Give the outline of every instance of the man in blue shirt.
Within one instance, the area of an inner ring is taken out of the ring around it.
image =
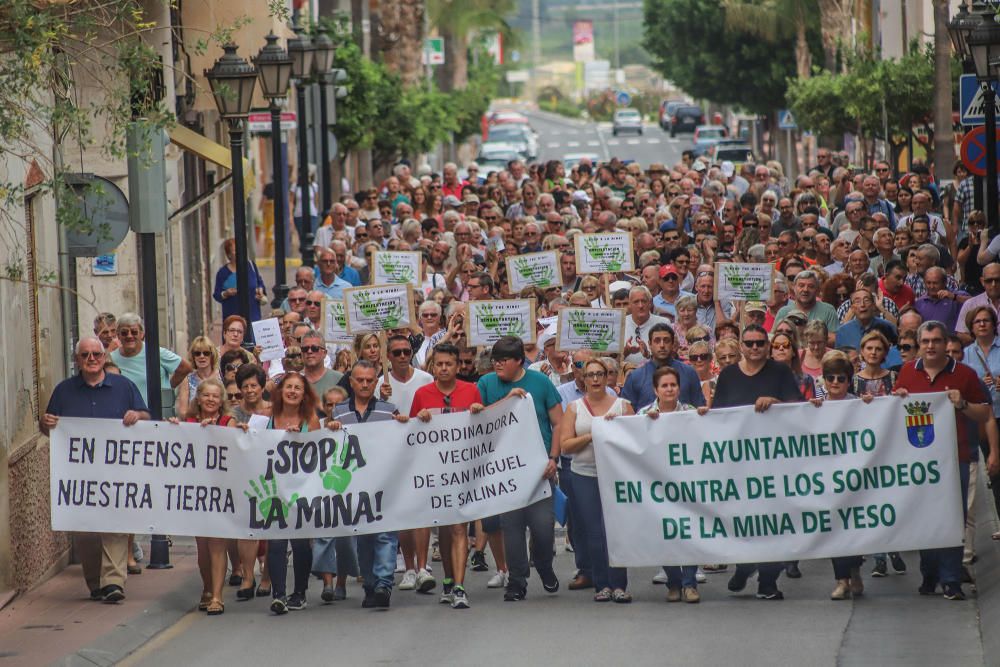
[[[340,268],[335,252],[329,248],[324,248],[316,251],[316,262],[319,269],[314,289],[322,292],[329,298],[338,300],[343,298],[343,290],[353,285],[337,275]]]
[[[875,326],[891,331],[895,335],[896,327],[886,320],[875,316],[876,312],[872,295],[867,289],[857,289],[851,296],[851,307],[854,313],[854,318],[840,326],[836,333],[836,348],[849,347],[855,349],[859,349],[861,338]]]
[[[57,426],[60,416],[114,419],[121,419],[125,427],[150,418],[145,404],[135,384],[122,375],[108,374],[104,371],[105,351],[102,342],[96,337],[85,337],[76,345],[75,362],[80,371],[78,375],[64,380],[57,385],[40,420],[40,431],[47,436]],[[74,543],[92,599],[112,604],[125,600],[124,587],[126,577],[128,550],[128,535],[115,533],[74,533]]]
[[[521,339],[505,335],[494,344],[491,354],[494,371],[480,378],[478,386],[484,404],[491,405],[509,397],[522,397],[531,394],[545,449],[549,459],[543,474],[545,479],[552,480],[556,475],[560,449],[557,434],[563,412],[559,394],[549,378],[542,373],[524,368],[525,351]],[[531,531],[531,558],[545,590],[550,593],[558,592],[559,582],[552,567],[554,542],[554,518],[553,499],[551,495],[526,507],[503,514],[501,520],[509,577],[504,597],[504,601],[520,601],[526,596],[529,571],[528,546],[525,539],[526,529]]]
[[[648,333],[651,359],[629,375],[621,392],[621,397],[629,400],[636,412],[650,404],[655,400],[652,378],[655,371],[660,366],[669,365],[679,372],[680,378],[680,402],[697,407],[705,405],[705,399],[701,387],[701,383],[696,371],[686,364],[674,358],[675,336],[672,327],[667,324],[660,323],[653,326]]]

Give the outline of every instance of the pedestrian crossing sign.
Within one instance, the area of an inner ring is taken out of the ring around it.
[[[985,122],[984,93],[983,87],[974,74],[963,74],[960,79],[960,122],[964,125],[980,125]],[[1000,95],[996,100],[996,109],[1000,117]],[[999,85],[995,81],[991,84],[996,91]]]
[[[780,130],[793,130],[797,129],[797,124],[793,113],[788,109],[783,109],[778,111],[778,125]]]

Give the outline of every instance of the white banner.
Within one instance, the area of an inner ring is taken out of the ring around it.
[[[372,255],[373,262],[371,269],[371,285],[411,283],[417,290],[421,287],[422,281],[421,259],[422,255],[420,252],[406,251],[378,251]]]
[[[352,335],[415,326],[416,322],[412,285],[404,284],[344,288],[344,301],[347,332]]]
[[[347,319],[344,301],[324,298],[321,318],[320,329],[324,335],[324,341],[328,344],[335,343],[351,343],[353,339],[347,329]]]
[[[467,412],[434,416],[430,422],[354,424],[343,431],[322,430],[306,433],[271,430],[252,430],[146,421],[126,428],[117,420],[62,418],[52,433],[50,451],[52,528],[58,530],[209,536],[258,539],[352,535],[467,522],[520,508],[550,495],[549,484],[541,478],[548,460],[530,398],[505,400],[474,416]]]
[[[568,351],[587,349],[609,354],[616,354],[622,352],[625,333],[625,311],[620,309],[573,308],[564,307],[560,309],[557,315],[557,350]]]
[[[768,302],[773,296],[773,279],[774,269],[770,263],[724,263],[716,262],[715,267],[715,298],[721,300],[752,300]]]
[[[701,417],[694,411],[664,414],[655,420],[642,416],[593,421],[593,433],[600,489],[611,564],[633,566],[766,562],[866,554],[961,545],[964,525],[958,474],[954,409],[944,393],[874,399],[868,406],[859,400],[827,402],[818,408],[809,403],[773,405],[766,413],[756,413],[752,407],[713,410]]]

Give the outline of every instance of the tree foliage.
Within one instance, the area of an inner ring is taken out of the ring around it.
[[[795,76],[794,41],[786,36],[768,44],[749,33],[724,30],[725,15],[720,3],[698,0],[644,0],[645,31],[644,46],[652,56],[654,67],[668,79],[694,97],[738,106],[755,113],[768,113],[783,105],[787,79]]]

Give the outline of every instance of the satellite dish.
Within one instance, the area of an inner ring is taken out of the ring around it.
[[[128,201],[120,188],[108,179],[93,174],[75,173],[66,175],[65,180],[69,190],[70,201],[66,202],[66,219],[68,251],[71,257],[94,257],[110,253],[122,243],[129,229]]]

